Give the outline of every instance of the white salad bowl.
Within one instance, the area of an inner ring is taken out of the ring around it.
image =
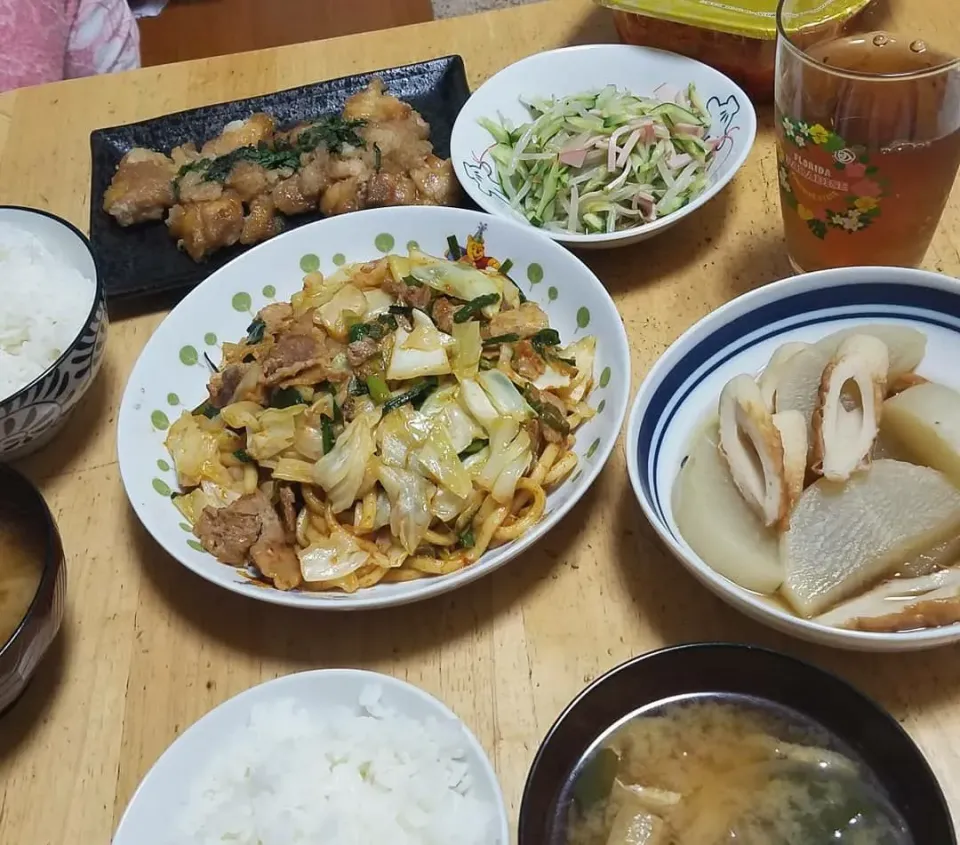
[[[150,338],[132,372],[122,400],[118,424],[118,456],[122,481],[135,512],[158,543],[189,570],[226,589],[268,602],[316,609],[351,610],[404,604],[447,592],[484,576],[517,556],[557,524],[590,487],[608,458],[619,434],[629,398],[630,360],[627,337],[618,310],[599,280],[582,262],[561,247],[510,222],[471,211],[430,206],[371,210],[324,220],[301,227],[253,248],[211,275],[180,302]],[[288,300],[303,284],[304,266],[329,274],[342,264],[372,260],[391,252],[405,253],[411,241],[433,255],[444,255],[448,237],[455,236],[461,245],[482,231],[486,255],[514,262],[510,274],[528,298],[540,304],[565,345],[589,334],[597,337],[595,387],[588,400],[599,412],[576,430],[577,471],[549,494],[544,518],[517,540],[488,551],[477,562],[453,574],[362,589],[355,593],[282,591],[255,582],[203,551],[169,497],[178,488],[172,462],[164,444],[168,426],[182,413],[207,399],[206,385],[212,373],[204,356],[220,362],[220,343],[241,341],[255,313],[269,302]]]
[[[489,152],[496,142],[479,121],[483,118],[509,121],[516,127],[531,120],[523,101],[533,98],[560,97],[599,90],[610,84],[638,95],[651,96],[659,86],[684,90],[692,83],[713,119],[707,138],[720,141],[710,171],[710,183],[704,191],[685,206],[653,222],[608,234],[579,234],[539,229],[547,236],[574,248],[608,248],[640,242],[662,232],[710,201],[731,180],[748,156],[756,136],[756,113],[747,95],[731,80],[709,66],[683,56],[653,48],[613,44],[599,44],[564,48],[532,55],[498,72],[474,92],[457,117],[451,137],[451,156],[458,179],[472,199],[487,212],[512,219],[534,228],[506,199]]]
[[[671,508],[673,488],[693,436],[716,409],[719,395],[728,380],[741,373],[760,373],[776,348],[789,341],[815,341],[837,330],[864,324],[890,323],[913,327],[927,336],[926,355],[916,372],[934,381],[960,390],[960,372],[955,364],[960,354],[960,281],[920,270],[876,267],[828,270],[782,280],[741,296],[703,318],[673,343],[642,382],[632,407],[626,436],[628,469],[633,489],[647,518],[671,552],[703,584],[730,605],[777,630],[824,645],[864,651],[900,651],[917,650],[960,641],[960,624],[899,633],[877,633],[840,629],[795,616],[770,599],[744,589],[712,569],[683,539]]]
[[[256,708],[290,702],[318,719],[331,707],[354,708],[374,690],[379,691],[379,704],[400,715],[448,731],[452,728],[459,733],[461,758],[471,783],[471,794],[494,808],[496,817],[488,833],[490,845],[509,845],[509,821],[503,795],[493,767],[483,748],[468,728],[445,704],[419,688],[391,676],[355,669],[327,669],[302,672],[275,679],[246,690],[212,710],[180,735],[152,766],[131,798],[112,840],[113,845],[167,845],[194,840],[180,828],[190,802],[194,776],[201,772],[213,756],[223,751],[249,723]]]

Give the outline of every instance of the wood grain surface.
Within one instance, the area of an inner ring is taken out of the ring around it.
[[[142,65],[150,66],[242,52],[425,22],[434,19],[430,0],[271,0],[173,0],[160,15],[140,20]]]
[[[126,502],[115,459],[115,422],[125,379],[169,300],[113,309],[107,360],[101,375],[61,438],[22,466],[41,486],[60,524],[69,561],[68,611],[61,635],[26,695],[0,723],[0,842],[29,845],[84,845],[108,842],[137,782],[177,735],[216,704],[258,682],[304,668],[360,666],[403,677],[445,700],[466,721],[494,760],[514,818],[529,763],[542,736],[567,702],[591,679],[629,657],[667,644],[709,640],[753,642],[781,649],[837,671],[887,706],[923,747],[954,806],[960,806],[960,652],[955,648],[910,655],[854,655],[799,643],[752,623],[704,590],[671,558],[644,520],[629,486],[621,443],[596,484],[564,522],[528,553],[493,575],[460,591],[416,606],[358,615],[296,612],[231,595],[189,574],[146,535]],[[357,72],[458,52],[463,55],[474,87],[499,68],[530,53],[572,43],[616,40],[608,14],[585,0],[557,0],[490,14],[30,89],[0,96],[0,201],[50,209],[86,229],[89,203],[89,133],[94,128]],[[694,321],[736,295],[789,274],[781,233],[771,115],[764,111],[756,147],[735,181],[705,208],[661,236],[634,247],[583,256],[608,287],[623,315],[632,346],[633,389],[664,349]],[[924,266],[960,276],[960,209],[953,199]]]

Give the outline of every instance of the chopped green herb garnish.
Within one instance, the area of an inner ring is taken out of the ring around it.
[[[464,450],[460,452],[458,456],[461,461],[470,456],[479,452],[489,444],[489,439],[474,439]]]
[[[219,410],[211,404],[208,399],[192,410],[191,414],[195,416],[201,415],[211,419],[215,418],[219,414]]]
[[[344,422],[341,407],[334,398],[333,403],[333,422],[338,425],[342,425]]]
[[[335,438],[333,428],[333,422],[325,415],[321,415],[320,422],[323,451],[326,456],[333,448],[335,442]]]
[[[263,339],[266,327],[265,321],[258,317],[251,322],[247,329],[247,336],[245,342],[249,345],[254,345],[260,343]]]
[[[468,526],[459,536],[460,545],[464,548],[472,548],[475,544],[475,536],[472,527]]]
[[[395,317],[391,314],[379,314],[375,320],[367,323],[356,323],[351,326],[348,332],[348,342],[353,343],[368,337],[374,340],[381,340],[388,332],[397,330],[397,323]]]
[[[458,260],[462,255],[461,249],[457,241],[456,236],[451,235],[446,239],[452,260]]]
[[[376,404],[383,404],[390,399],[391,393],[387,384],[383,377],[379,375],[372,375],[366,378],[366,385],[371,397]]]
[[[438,383],[437,377],[433,376],[429,376],[416,384],[409,390],[404,393],[392,397],[383,404],[383,412],[387,413],[407,403],[412,403],[416,407],[418,403],[422,403],[427,397],[436,387]]]
[[[554,405],[547,401],[542,400],[538,389],[531,384],[527,384],[523,390],[524,397],[544,425],[563,435],[567,435],[570,430],[570,425],[563,413]]]
[[[344,145],[356,147],[365,147],[365,141],[356,131],[365,125],[365,120],[345,120],[338,116],[334,115],[321,118],[299,133],[296,144],[298,152],[310,152],[321,146],[325,146],[329,151],[337,153],[341,152]]]
[[[250,463],[254,461],[249,454],[243,449],[239,449],[233,452],[233,456],[238,460],[243,463]]]
[[[552,346],[558,346],[561,342],[559,334],[555,329],[547,328],[539,331],[530,338],[532,344],[537,351],[543,354],[544,348]]]
[[[294,387],[283,387],[274,391],[270,400],[270,407],[280,409],[289,407],[299,404],[307,404],[301,393]]]
[[[508,258],[503,261],[498,268],[498,272],[503,275],[509,278],[508,274],[510,269],[515,265],[512,260]]]
[[[470,318],[480,313],[481,309],[487,306],[497,303],[500,299],[499,294],[491,293],[479,296],[468,302],[457,311],[454,315],[454,322],[459,323],[467,322]]]
[[[520,340],[519,334],[513,333],[509,333],[490,337],[482,341],[482,346],[493,346],[505,343],[513,343]]]
[[[355,377],[352,377],[348,385],[348,393],[352,396],[368,395],[369,391],[365,383]]]

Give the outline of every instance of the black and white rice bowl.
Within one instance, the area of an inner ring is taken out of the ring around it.
[[[77,315],[77,333],[56,360],[31,381],[9,395],[0,396],[0,462],[22,457],[40,448],[53,439],[66,423],[70,414],[91,385],[102,364],[108,322],[103,288],[89,242],[85,235],[69,222],[42,210],[16,206],[0,206],[0,225],[14,226],[36,237],[54,257],[92,281],[93,296],[84,314]]]

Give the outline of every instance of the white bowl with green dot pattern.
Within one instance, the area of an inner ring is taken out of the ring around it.
[[[630,358],[626,333],[614,303],[596,276],[578,259],[556,243],[509,221],[461,209],[415,207],[371,210],[320,221],[292,231],[250,250],[214,273],[184,298],[156,330],[138,359],[124,393],[118,421],[118,459],[123,483],[134,510],[154,539],[189,570],[229,590],[271,603],[328,610],[353,610],[404,604],[450,591],[490,573],[528,548],[563,518],[589,488],[608,459],[620,431],[628,402]],[[256,312],[270,302],[288,300],[302,285],[303,273],[316,270],[329,274],[342,264],[372,260],[391,252],[405,252],[411,243],[435,255],[446,254],[448,237],[455,236],[461,246],[481,232],[486,256],[513,262],[509,273],[527,297],[541,305],[566,344],[588,334],[597,336],[596,387],[588,400],[599,412],[577,431],[578,468],[570,478],[549,495],[546,514],[534,528],[518,540],[488,552],[474,565],[451,575],[397,584],[383,584],[349,595],[338,593],[284,592],[258,584],[204,552],[170,499],[177,482],[164,441],[170,422],[205,399],[210,370],[206,357],[219,364],[221,343],[241,340]]]

